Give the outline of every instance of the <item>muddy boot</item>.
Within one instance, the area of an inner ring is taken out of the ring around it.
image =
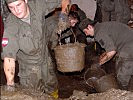
[[[128,90],[133,92],[133,76],[132,76],[129,82],[128,89]]]
[[[40,79],[37,85],[36,90],[42,92],[42,93],[46,93],[50,95],[56,99],[58,98],[58,89],[55,90],[51,92],[48,92],[47,88],[45,86],[45,82],[41,79]]]

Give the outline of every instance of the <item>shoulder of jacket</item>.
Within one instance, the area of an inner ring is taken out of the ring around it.
[[[5,22],[5,24],[11,22],[9,23],[13,23],[17,22],[18,18],[15,17],[17,16],[15,16],[11,13],[10,13],[7,18]]]

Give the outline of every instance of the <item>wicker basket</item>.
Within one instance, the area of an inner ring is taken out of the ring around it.
[[[57,69],[62,72],[71,72],[80,71],[84,68],[85,56],[85,51],[84,49],[86,45],[81,43],[67,43],[69,44],[61,45],[58,46],[54,49],[55,53],[55,57],[57,65]]]

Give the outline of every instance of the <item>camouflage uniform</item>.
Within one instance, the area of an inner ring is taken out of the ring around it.
[[[104,22],[100,24],[101,23],[97,23],[94,27],[95,30],[93,31],[95,32],[94,37],[95,39],[101,46],[103,48],[108,52],[115,50],[117,52],[118,58],[116,62],[116,70],[117,78],[120,83],[123,87],[128,85],[130,79],[133,74],[133,44],[133,40],[132,33],[133,35],[133,30],[129,27],[128,26],[121,23],[115,22],[111,21],[113,22]]]
[[[126,0],[97,0],[97,2],[101,9],[102,15],[102,19],[103,23],[105,21],[117,21],[127,24],[130,19],[131,15],[130,14],[130,9],[128,5],[128,1]]]
[[[41,78],[44,82],[44,88],[45,92],[49,92],[49,93],[57,89],[57,80],[55,75],[53,69],[52,61],[48,50],[47,41],[45,33],[45,30],[42,31],[42,28],[45,27],[45,15],[47,14],[59,5],[57,1],[57,0],[54,1],[52,0],[45,2],[45,0],[29,0],[28,3],[30,10],[30,24],[27,23],[19,19],[12,14],[12,13],[9,15],[5,24],[5,29],[3,38],[7,39],[9,41],[8,42],[7,46],[3,47],[2,58],[7,57],[16,59],[19,63],[19,70],[20,82],[23,86],[28,87],[36,87],[40,79],[41,81]]]
[[[49,48],[53,49],[58,43],[58,36],[56,32],[57,27],[58,27],[59,18],[58,14],[59,16],[59,11],[58,13],[54,13],[54,16],[53,13],[51,17],[51,15],[47,18],[46,19],[45,24],[46,22],[45,28],[42,30],[45,30],[45,33],[47,38],[46,38],[48,42],[47,41]]]

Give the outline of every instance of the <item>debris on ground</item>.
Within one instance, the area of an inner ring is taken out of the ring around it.
[[[75,90],[73,91],[73,95],[68,98],[62,99],[60,98],[57,100],[133,100],[133,92],[123,90],[117,89],[111,89],[107,91],[102,93],[87,94],[86,92]],[[25,89],[21,89],[23,90],[19,90],[15,92],[9,92],[1,90],[1,100],[56,100],[58,99],[55,99],[51,96],[44,93],[34,92],[36,91]]]

